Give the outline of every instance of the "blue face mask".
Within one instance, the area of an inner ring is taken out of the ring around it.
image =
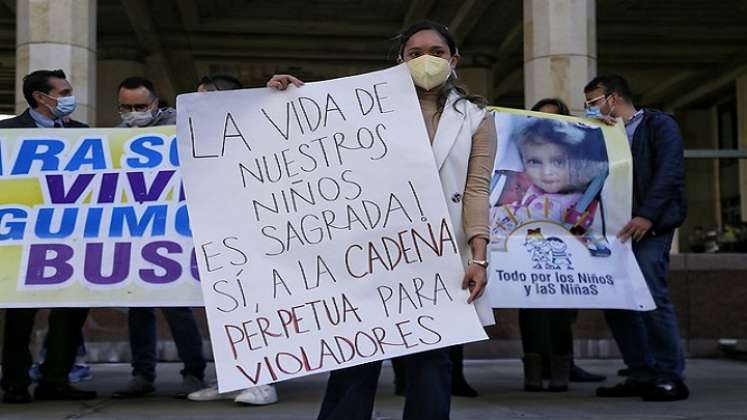
[[[75,111],[77,105],[75,96],[65,96],[63,97],[57,97],[57,104],[53,111],[54,114],[59,117],[63,117],[69,115]]]
[[[74,112],[77,106],[75,97],[71,95],[72,96],[65,96],[53,97],[46,95],[56,100],[57,104],[54,108],[50,107],[50,111],[57,117],[59,118],[67,116]]]
[[[601,110],[599,106],[590,106],[585,109],[585,114],[587,118],[598,118],[602,116]]]

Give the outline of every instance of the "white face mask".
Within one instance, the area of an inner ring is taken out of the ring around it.
[[[142,127],[146,126],[152,122],[154,118],[154,114],[150,109],[145,111],[133,111],[120,114],[123,121],[126,125],[133,127]]]
[[[452,71],[450,64],[448,60],[430,55],[421,55],[421,56],[408,61],[406,63],[409,69],[415,85],[420,87],[426,90],[430,90],[445,83],[448,79]]]

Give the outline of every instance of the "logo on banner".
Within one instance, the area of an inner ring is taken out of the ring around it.
[[[541,228],[527,229],[524,245],[534,264],[532,268],[537,269],[542,269],[557,270],[564,269],[573,270],[573,264],[571,258],[571,254],[568,250],[568,246],[561,238],[554,236],[545,238],[541,231]]]

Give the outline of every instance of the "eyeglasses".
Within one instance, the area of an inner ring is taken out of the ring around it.
[[[148,110],[153,102],[142,104],[118,104],[118,110],[120,113],[135,112],[142,112]]]
[[[604,95],[600,95],[600,96],[593,98],[584,102],[584,108],[587,109],[594,105],[597,102],[603,99],[605,99],[608,97]]]

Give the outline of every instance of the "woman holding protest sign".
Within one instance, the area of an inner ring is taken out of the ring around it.
[[[486,286],[486,247],[489,239],[488,222],[488,193],[496,146],[496,133],[493,118],[484,108],[484,99],[469,94],[455,83],[459,55],[454,38],[445,26],[431,21],[419,21],[403,31],[397,38],[398,63],[406,63],[413,77],[429,138],[432,144],[451,220],[455,227],[462,227],[468,252],[472,257],[466,266],[463,287],[470,290],[469,303],[481,296]],[[407,383],[403,419],[449,419],[450,397],[452,377],[448,349],[439,349],[405,356]],[[335,371],[331,373],[318,419],[371,419],[381,362],[379,361]],[[274,75],[266,86],[283,91],[290,85],[300,87],[304,83],[291,75]]]

